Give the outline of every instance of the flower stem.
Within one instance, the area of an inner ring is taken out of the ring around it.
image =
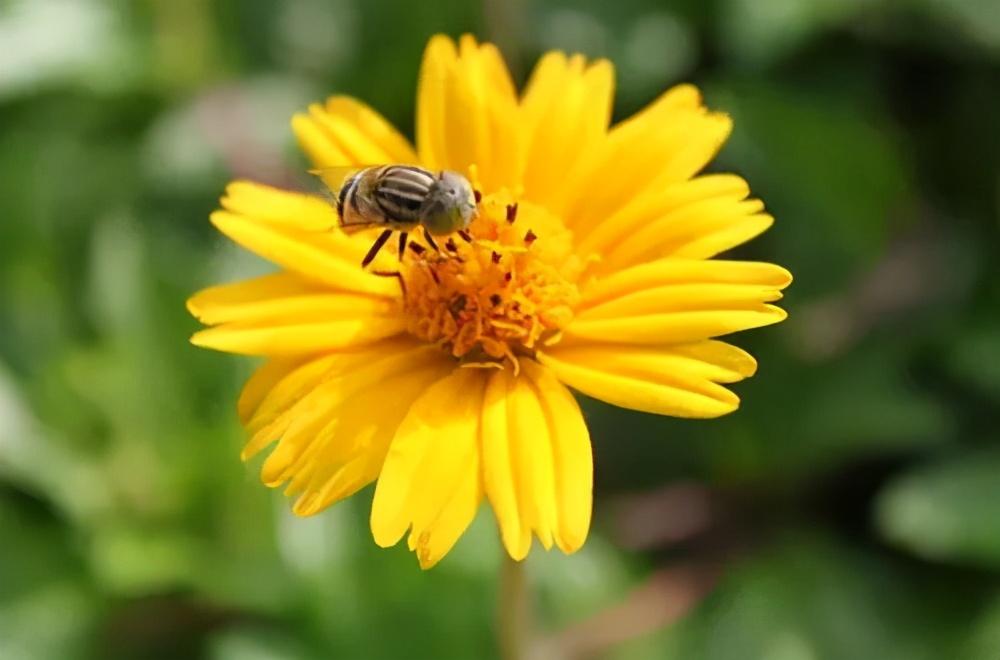
[[[498,642],[501,659],[506,660],[524,660],[527,656],[527,648],[530,632],[530,607],[524,561],[515,561],[503,550],[500,574],[497,619]]]

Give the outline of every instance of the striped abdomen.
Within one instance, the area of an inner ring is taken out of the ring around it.
[[[433,174],[419,167],[399,165],[390,165],[369,168],[356,173],[344,182],[337,199],[337,209],[345,229],[359,229],[366,226],[383,225],[404,229],[419,224],[424,203],[435,178]]]
[[[412,224],[420,222],[423,206],[435,178],[433,174],[424,169],[412,166],[387,166],[380,169],[373,192],[373,197],[379,208],[388,220],[399,223]]]

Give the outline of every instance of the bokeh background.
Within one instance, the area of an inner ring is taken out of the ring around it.
[[[1000,648],[1000,5],[994,0],[524,0],[149,0],[0,0],[0,659],[145,658],[269,659],[494,657],[494,605],[500,549],[488,510],[437,569],[423,574],[405,548],[378,550],[366,529],[371,490],[312,519],[294,519],[281,495],[258,484],[256,464],[242,466],[234,400],[252,361],[194,349],[186,340],[195,327],[182,302],[195,289],[268,269],[215,234],[206,220],[227,180],[239,176],[294,187],[312,187],[287,125],[292,112],[334,91],[362,97],[410,133],[419,55],[430,34],[471,32],[501,45],[520,83],[541,51],[558,48],[614,59],[618,74],[616,117],[625,117],[675,82],[692,81],[703,87],[710,105],[733,114],[736,132],[713,168],[744,174],[778,220],[775,228],[736,255],[779,262],[797,275],[785,301],[792,317],[780,327],[745,334],[737,341],[760,357],[760,375],[736,388],[745,403],[738,413],[713,422],[662,419],[583,402],[593,430],[597,469],[595,525],[587,546],[573,557],[535,551],[528,561],[539,657],[712,660],[997,660]]]

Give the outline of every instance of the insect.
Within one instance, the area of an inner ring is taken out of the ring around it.
[[[401,261],[409,239],[409,233],[420,227],[427,243],[433,250],[439,250],[432,236],[442,236],[456,232],[467,241],[472,241],[466,230],[476,215],[478,196],[467,179],[457,172],[445,170],[435,174],[421,167],[395,164],[369,167],[354,171],[337,183],[331,169],[314,171],[334,193],[341,228],[348,234],[374,227],[385,227],[362,261],[362,267],[368,267],[395,231],[399,232],[399,257]]]

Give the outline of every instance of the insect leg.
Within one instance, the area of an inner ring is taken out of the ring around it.
[[[474,242],[471,235],[465,230],[457,230],[459,235],[465,242],[470,243]]]
[[[361,265],[363,269],[368,266],[373,260],[392,234],[392,229],[385,229],[378,237],[362,261]]]
[[[398,279],[403,296],[405,299],[407,291],[404,279],[400,271],[370,271],[375,275],[382,277],[394,277]]]
[[[401,232],[399,236],[398,249],[398,260],[402,263],[404,256],[408,240],[408,232]]]
[[[426,241],[431,248],[437,252],[440,252],[440,250],[436,243],[431,236],[426,227],[423,227],[423,234]]]

